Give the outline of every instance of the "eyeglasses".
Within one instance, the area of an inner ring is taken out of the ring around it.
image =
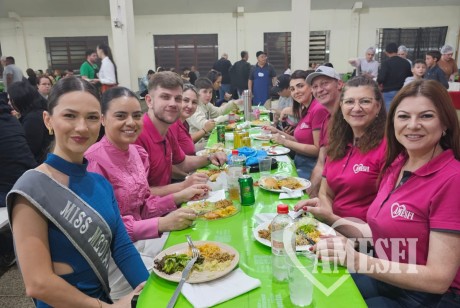
[[[372,103],[374,99],[375,98],[371,98],[365,97],[363,98],[357,99],[349,98],[342,100],[342,105],[350,109],[354,107],[356,102],[358,102],[358,103],[361,108],[365,108],[369,107]]]

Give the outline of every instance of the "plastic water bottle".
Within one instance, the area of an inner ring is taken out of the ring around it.
[[[287,281],[288,279],[287,257],[283,241],[283,235],[286,227],[293,223],[292,218],[288,214],[289,210],[288,205],[284,204],[277,205],[277,211],[278,215],[274,218],[271,224],[271,235],[272,257],[272,268],[273,276],[274,280],[281,282]]]
[[[229,167],[228,168],[228,176],[227,187],[230,199],[235,200],[240,200],[240,190],[238,181],[239,177],[243,175],[243,170],[244,166],[245,158],[244,156],[238,156],[238,150],[232,150],[232,155],[228,163]]]

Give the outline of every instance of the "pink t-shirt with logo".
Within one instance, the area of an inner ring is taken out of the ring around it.
[[[340,217],[356,217],[366,222],[366,216],[370,205],[376,197],[378,189],[378,177],[385,161],[386,142],[383,138],[378,146],[366,153],[362,153],[358,148],[350,144],[346,155],[341,159],[333,161],[327,156],[323,174],[326,179],[329,186],[335,195],[333,203],[333,212]]]
[[[395,184],[406,159],[401,156],[397,158],[383,177],[378,194],[367,213],[367,220],[371,229],[377,256],[382,259],[403,263],[426,265],[428,256],[430,231],[449,232],[460,233],[460,209],[458,195],[460,184],[460,162],[455,159],[452,150],[446,150],[413,173],[404,183],[395,189]],[[460,271],[459,269],[451,286],[460,290]],[[435,262],[442,262],[442,260],[435,260]]]
[[[298,123],[294,131],[293,135],[297,141],[297,142],[305,144],[314,144],[313,135],[313,130],[320,130],[322,124],[324,120],[329,114],[328,110],[323,106],[315,99],[311,103],[308,110],[306,114]]]

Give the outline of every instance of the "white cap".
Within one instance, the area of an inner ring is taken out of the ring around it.
[[[326,76],[334,79],[341,80],[340,76],[336,71],[335,69],[327,66],[319,66],[315,71],[307,76],[306,81],[311,86],[314,79],[315,78],[319,76]]]

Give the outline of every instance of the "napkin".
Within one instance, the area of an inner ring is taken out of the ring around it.
[[[279,198],[280,200],[287,199],[293,199],[302,197],[303,194],[301,190],[295,190],[289,193],[287,192],[280,193]]]
[[[253,278],[247,275],[239,268],[229,274],[219,279],[210,282],[194,284],[185,283],[181,292],[195,308],[210,307],[226,301],[257,288],[261,285],[261,280]]]
[[[220,200],[226,199],[225,192],[224,188],[219,190],[209,192],[208,198],[207,198],[203,201],[216,202]],[[197,202],[196,199],[195,201],[190,201],[186,203],[188,204],[192,204]]]

